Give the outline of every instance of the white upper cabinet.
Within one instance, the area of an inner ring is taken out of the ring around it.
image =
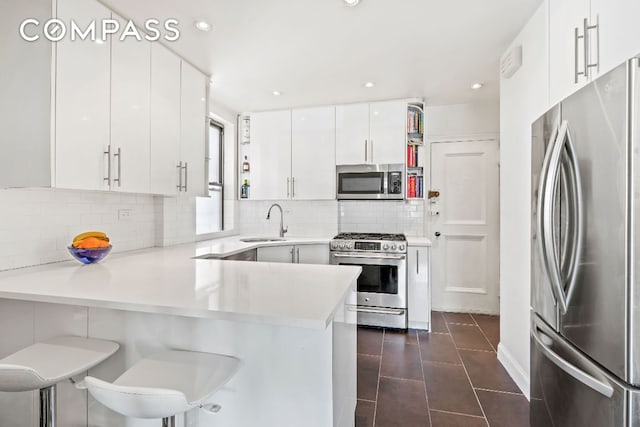
[[[369,163],[369,104],[353,104],[351,105],[336,105],[336,157],[335,161],[337,165],[356,164],[360,164]]]
[[[206,148],[206,117],[207,113],[206,90],[206,77],[186,62],[182,61],[181,84],[181,104],[180,157],[183,169],[182,178],[182,191],[188,195],[197,196],[208,196],[205,174]]]
[[[590,39],[591,45],[591,62],[599,62],[597,74],[602,74],[612,69],[631,57],[640,53],[640,26],[637,21],[640,16],[640,1],[634,0],[591,0],[591,25],[597,24],[599,28],[595,31]]]
[[[121,41],[115,36],[111,41],[111,149],[112,153],[111,170],[111,189],[117,191],[148,193],[150,189],[150,113],[151,43],[143,39],[139,41],[131,37]],[[119,18],[122,27],[126,24]]]
[[[291,170],[291,198],[297,200],[312,200],[335,199],[335,107],[321,107],[308,109],[292,110],[292,134],[291,155],[292,159]]]
[[[359,104],[336,106],[336,165],[355,164],[373,164],[404,163],[405,154],[406,122],[406,113],[407,103],[403,101],[388,101],[368,104]]]
[[[387,102],[378,102],[370,104],[370,136],[369,163],[378,164],[400,164],[404,163],[406,154],[405,148],[406,141],[407,103],[404,101],[389,101]]]
[[[291,110],[280,111],[256,113],[250,115],[251,125],[250,131],[251,157],[251,177],[249,198],[256,200],[279,200],[291,198]]]
[[[584,33],[584,20],[589,18],[590,5],[588,0],[549,0],[549,33],[550,41],[549,45],[550,95],[550,101],[552,105],[560,101],[587,83],[584,73],[585,65],[585,49],[584,38],[580,38]],[[578,34],[576,39],[576,29]]]
[[[155,194],[174,195],[178,193],[179,176],[183,172],[177,168],[180,156],[180,136],[181,128],[180,115],[181,93],[180,89],[181,73],[181,60],[167,49],[158,43],[153,43],[151,47],[151,84],[150,133],[150,191]]]
[[[550,104],[555,104],[568,96],[589,82],[640,52],[640,26],[636,22],[640,12],[640,2],[625,0],[549,0],[549,40]]]
[[[72,41],[67,37],[56,44],[55,150],[55,186],[60,188],[94,190],[108,189],[107,157],[106,153],[110,143],[110,60],[111,50],[109,41],[101,44],[89,41]],[[77,0],[59,0],[57,4],[58,18],[68,23],[72,19],[83,29],[93,20],[99,21],[111,17],[111,12],[97,1]]]

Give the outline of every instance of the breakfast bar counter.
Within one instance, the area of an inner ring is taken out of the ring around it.
[[[227,426],[352,426],[356,400],[356,348],[355,285],[361,267],[350,267],[193,259],[202,253],[202,243],[113,254],[98,264],[84,265],[71,261],[9,271],[0,272],[0,358],[32,343],[58,335],[75,335],[116,341],[122,346],[117,354],[88,373],[111,382],[139,359],[164,349],[179,349],[217,353],[238,357],[243,365],[229,383],[214,396],[213,402],[223,407],[216,415],[195,409],[178,419],[178,426],[222,425]],[[70,384],[62,383],[59,387],[59,425],[140,426],[153,425],[149,421],[125,419],[102,406]],[[33,425],[35,393],[0,393],[0,425]]]

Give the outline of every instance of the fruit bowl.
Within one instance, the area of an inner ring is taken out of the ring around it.
[[[112,245],[108,245],[110,246],[95,248],[77,248],[70,246],[67,248],[70,254],[77,260],[84,264],[89,264],[96,263],[100,261],[106,257],[112,249]]]

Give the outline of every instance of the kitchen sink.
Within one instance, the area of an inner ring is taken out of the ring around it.
[[[285,238],[275,237],[255,237],[251,238],[244,238],[239,240],[242,242],[248,242],[246,243],[253,242],[270,242],[283,241],[287,240]]]

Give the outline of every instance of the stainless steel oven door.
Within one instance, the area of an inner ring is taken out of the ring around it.
[[[357,281],[357,288],[358,306],[382,307],[407,309],[407,287],[406,254],[390,254],[347,252],[331,252],[331,264],[338,265],[349,265],[362,267],[362,272]]]

